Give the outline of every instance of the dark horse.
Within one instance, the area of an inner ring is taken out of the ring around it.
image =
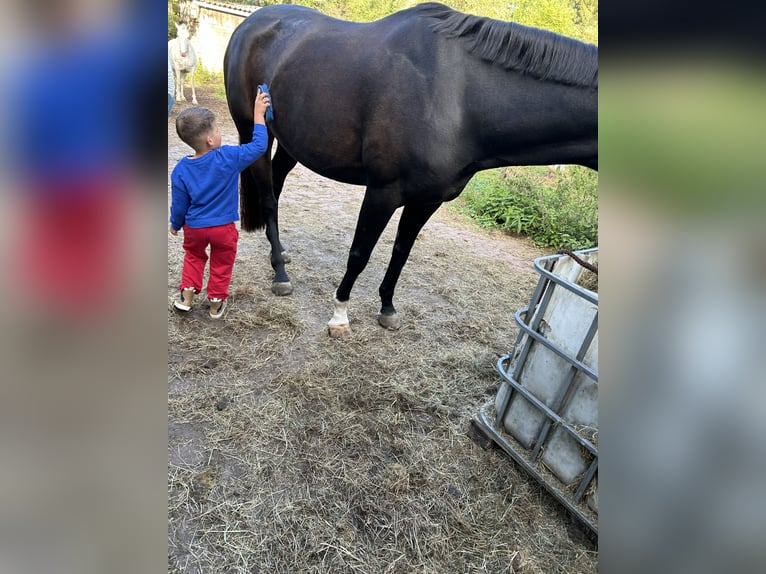
[[[598,80],[597,47],[539,29],[460,13],[440,4],[428,2],[370,23],[354,23],[337,20],[301,6],[275,5],[259,9],[234,30],[224,58],[225,85],[229,108],[243,143],[251,140],[253,128],[252,107],[258,84],[268,84],[275,118],[268,123],[270,150],[274,137],[279,142],[275,154],[265,154],[241,174],[241,205],[242,229],[249,231],[266,227],[275,275],[272,290],[278,294],[292,293],[278,233],[278,200],[287,174],[298,162],[324,177],[367,187],[343,278],[334,295],[335,312],[329,326],[331,336],[349,335],[347,305],[354,282],[365,267],[373,249],[396,208],[403,207],[390,263],[379,289],[382,304],[378,320],[385,327],[396,330],[400,325],[393,303],[394,288],[420,229],[443,202],[456,198],[472,176],[480,170],[516,165],[580,164],[597,170],[597,110]]]

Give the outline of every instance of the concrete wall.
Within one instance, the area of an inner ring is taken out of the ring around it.
[[[199,62],[210,72],[218,73],[222,72],[224,54],[232,33],[239,24],[243,21],[245,16],[226,13],[207,7],[201,2],[199,16],[199,24],[196,35],[192,38],[192,42],[197,51]]]

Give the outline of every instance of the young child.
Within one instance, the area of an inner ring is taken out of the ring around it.
[[[180,139],[193,148],[196,154],[181,159],[171,173],[172,199],[170,210],[170,233],[175,236],[182,227],[184,231],[183,247],[185,252],[179,296],[173,301],[174,308],[185,312],[191,310],[194,294],[201,292],[204,269],[208,259],[206,248],[210,245],[210,270],[207,288],[211,318],[218,319],[222,317],[226,308],[230,282],[237,249],[238,233],[234,222],[238,220],[238,174],[266,151],[268,139],[264,116],[270,104],[268,96],[259,89],[254,104],[254,129],[252,142],[238,146],[221,146],[221,135],[212,111],[199,107],[186,108],[176,118],[176,129]]]

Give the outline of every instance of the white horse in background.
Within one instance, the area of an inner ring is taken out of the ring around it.
[[[188,27],[183,23],[177,24],[177,37],[168,41],[168,50],[175,78],[176,101],[186,101],[184,94],[184,84],[187,73],[190,77],[190,81],[192,93],[192,101],[195,105],[198,103],[195,90],[194,75],[197,64],[197,57],[196,52],[190,41]]]

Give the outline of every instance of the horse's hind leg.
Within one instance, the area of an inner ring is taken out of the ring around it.
[[[381,298],[381,310],[378,316],[378,321],[382,326],[392,330],[399,330],[401,322],[397,314],[392,301],[395,288],[401,272],[407,260],[419,232],[427,221],[439,207],[441,203],[421,205],[408,205],[404,207],[400,220],[390,262],[383,280],[379,289],[379,294]]]
[[[195,85],[195,68],[192,68],[191,72],[190,73],[190,78],[192,97],[192,101],[194,105],[198,104],[198,101],[196,96]]]
[[[274,195],[277,203],[277,212],[276,216],[277,226],[277,234],[279,238],[279,231],[278,224],[279,220],[278,213],[278,206],[279,200],[287,174],[297,165],[297,160],[294,158],[278,143],[276,152],[272,160],[272,183]],[[290,263],[291,259],[281,243],[281,239],[278,239],[280,249],[285,263]]]
[[[271,159],[263,156],[242,173],[242,189],[258,190],[261,211],[266,230],[266,236],[271,246],[270,262],[274,271],[274,278],[272,284],[272,292],[278,296],[288,295],[293,292],[293,288],[285,269],[285,261],[280,248],[279,235],[277,221],[277,202],[272,191],[271,174]]]
[[[270,133],[266,152],[247,168],[241,172],[240,211],[242,230],[253,231],[265,227],[267,238],[271,245],[271,254],[270,261],[275,273],[271,291],[278,295],[287,295],[294,291],[285,270],[284,259],[279,248],[279,238],[277,222],[277,202],[273,192],[272,181],[272,164],[271,151],[274,138]],[[245,112],[238,111],[236,106],[232,105],[230,99],[230,111],[238,131],[240,144],[251,142],[253,133],[252,114],[248,117]]]
[[[328,325],[330,336],[336,338],[350,336],[351,332],[347,314],[347,307],[351,290],[356,280],[367,264],[373,249],[395,210],[397,206],[387,199],[390,195],[379,189],[373,191],[368,188],[361,208],[354,236],[348,258],[347,268],[342,280],[335,293],[334,302],[335,309],[334,314]]]

